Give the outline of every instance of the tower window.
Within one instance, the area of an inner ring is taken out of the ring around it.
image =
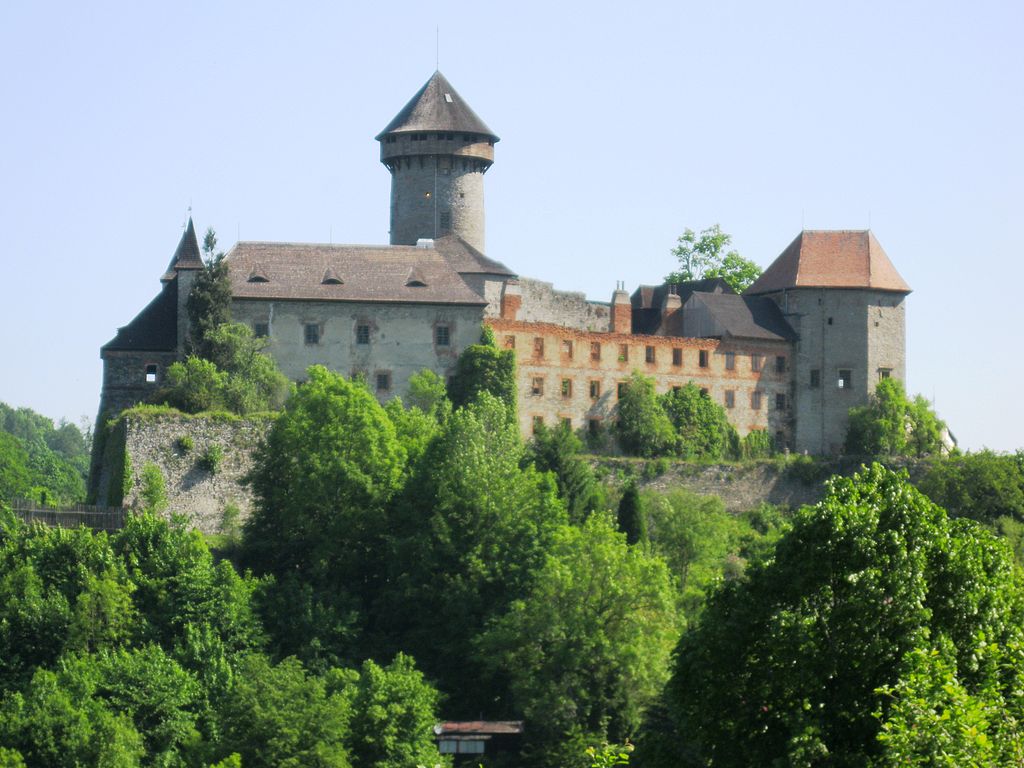
[[[443,235],[451,231],[451,213],[446,211],[439,214],[439,229]]]
[[[809,386],[812,388],[816,388],[820,387],[821,383],[821,377],[819,369],[811,369],[810,372]]]
[[[852,386],[852,371],[849,369],[839,369],[837,385],[839,389],[850,389]]]
[[[158,368],[157,364],[148,364],[145,368],[145,382],[151,384],[157,382]]]
[[[891,378],[892,370],[891,368],[881,368],[878,370],[879,380]]]
[[[786,410],[786,395],[783,393],[776,393],[775,400],[775,406],[776,410],[782,411]]]

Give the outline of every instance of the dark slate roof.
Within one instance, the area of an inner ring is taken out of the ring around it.
[[[498,138],[459,95],[438,70],[433,75],[386,127],[375,138],[380,141],[388,133],[401,133],[423,131],[446,131],[483,134],[498,142]]]
[[[487,303],[469,287],[437,248],[422,248],[414,246],[381,246],[255,242],[238,242],[226,256],[234,298],[243,299],[294,300],[482,305]],[[327,270],[333,270],[344,282],[339,284],[323,283]],[[409,275],[414,269],[426,285],[408,285]],[[250,282],[249,278],[257,266],[267,282]]]
[[[899,274],[870,230],[804,230],[796,238],[745,293],[755,295],[796,288],[861,288],[908,293],[912,290]]]
[[[192,219],[189,217],[188,223],[166,272],[161,279],[166,282],[172,280],[177,270],[186,269],[202,269],[204,265],[202,260]]]
[[[726,335],[739,338],[792,341],[796,339],[796,334],[783,315],[777,304],[767,297],[742,296],[734,294],[719,294],[694,292],[688,301],[688,306],[703,304],[711,318]],[[687,334],[691,336],[695,330],[687,327]],[[689,323],[688,316],[684,322]]]
[[[669,284],[665,283],[657,286],[640,285],[631,297],[632,315],[632,333],[655,335],[661,330],[677,336],[671,329],[662,329],[662,307]],[[722,278],[710,278],[701,280],[691,281],[674,284],[676,293],[680,296],[681,304],[685,303],[694,292],[719,293],[735,294],[734,290]]]
[[[502,263],[489,258],[460,237],[453,235],[445,235],[434,240],[435,247],[455,270],[461,274],[486,274],[513,277],[518,276]]]
[[[106,351],[174,351],[177,346],[177,306],[178,280],[173,280],[164,284],[159,294],[127,325],[119,329],[115,337],[101,348],[101,352]]]

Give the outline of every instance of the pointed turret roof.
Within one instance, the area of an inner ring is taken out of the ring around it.
[[[459,95],[439,70],[435,72],[431,77],[387,126],[375,138],[380,141],[386,134],[424,131],[445,131],[480,134],[486,135],[498,142],[498,138]]]
[[[161,280],[167,282],[175,277],[177,270],[186,269],[202,269],[204,265],[201,257],[195,230],[191,216],[190,216],[185,230],[167,269]]]
[[[875,237],[870,230],[804,230],[745,292],[746,295],[762,294],[796,288],[857,288],[908,293],[912,290],[899,274]]]

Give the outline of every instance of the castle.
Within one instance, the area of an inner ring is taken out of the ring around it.
[[[478,342],[482,321],[493,329],[498,345],[517,351],[520,430],[528,436],[539,423],[595,430],[612,422],[622,385],[635,369],[655,379],[660,392],[693,381],[724,408],[740,434],[766,429],[780,447],[822,455],[841,451],[849,408],[864,404],[880,378],[905,376],[905,298],[910,291],[870,231],[802,231],[742,296],[720,279],[639,287],[631,294],[618,284],[609,302],[589,301],[581,294],[555,291],[549,284],[521,276],[485,254],[484,176],[492,164],[498,139],[438,71],[379,134],[380,160],[392,175],[390,246],[239,242],[226,255],[233,295],[232,317],[268,340],[268,350],[288,377],[301,381],[308,366],[318,363],[346,374],[364,374],[381,401],[406,392],[410,375],[424,368],[450,376],[461,349]],[[160,384],[167,368],[184,354],[188,325],[185,303],[194,278],[203,265],[193,224],[190,219],[154,300],[100,350],[104,366],[100,416],[148,399]]]

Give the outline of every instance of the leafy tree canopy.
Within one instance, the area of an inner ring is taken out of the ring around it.
[[[675,453],[687,459],[717,459],[730,458],[735,452],[734,447],[738,440],[735,430],[728,421],[724,408],[716,403],[691,380],[679,389],[673,389],[661,396],[660,403],[677,434]]]
[[[867,456],[888,456],[905,455],[921,457],[936,454],[942,450],[942,435],[945,425],[935,414],[926,400],[920,394],[912,401],[908,400],[901,381],[891,378],[880,380],[867,405],[850,409],[845,449],[848,454]]]
[[[495,343],[493,333],[489,327],[484,325],[480,343],[468,347],[460,353],[455,372],[451,379],[448,394],[454,407],[463,407],[476,399],[482,392],[486,392],[502,401],[506,406],[510,418],[514,419],[517,402],[517,393],[515,367],[515,354],[513,350],[499,350]]]
[[[672,423],[662,407],[656,394],[654,380],[635,371],[623,386],[618,404],[618,420],[615,426],[616,434],[620,446],[628,454],[647,457],[664,455],[672,452],[675,447],[676,435]]]
[[[562,423],[552,429],[541,423],[537,428],[527,448],[526,458],[540,471],[554,473],[560,496],[565,503],[570,519],[574,522],[582,522],[588,514],[598,508],[603,500],[600,488],[588,463],[579,456],[583,444],[567,424]]]
[[[798,514],[791,530],[780,539],[773,558],[750,568],[746,580],[725,582],[709,602],[699,625],[682,638],[667,699],[675,718],[677,751],[672,765],[742,765],[799,764],[862,765],[880,754],[879,721],[871,715],[882,706],[880,688],[897,684],[906,654],[947,638],[959,669],[973,675],[979,638],[1004,644],[1021,626],[1021,591],[1007,547],[969,520],[951,520],[901,476],[876,465],[849,479],[833,479],[823,502]]]
[[[737,293],[741,293],[759,277],[762,271],[758,265],[742,257],[734,250],[724,251],[732,242],[731,235],[722,232],[720,225],[716,224],[697,233],[688,228],[679,237],[672,254],[678,259],[679,268],[665,277],[667,283],[677,283],[717,277],[726,281]]]
[[[231,291],[228,268],[223,252],[216,252],[217,238],[213,228],[208,228],[203,239],[204,268],[196,274],[186,302],[186,309],[190,322],[190,347],[195,355],[210,360],[211,349],[207,339],[208,334],[221,325],[231,322]]]

